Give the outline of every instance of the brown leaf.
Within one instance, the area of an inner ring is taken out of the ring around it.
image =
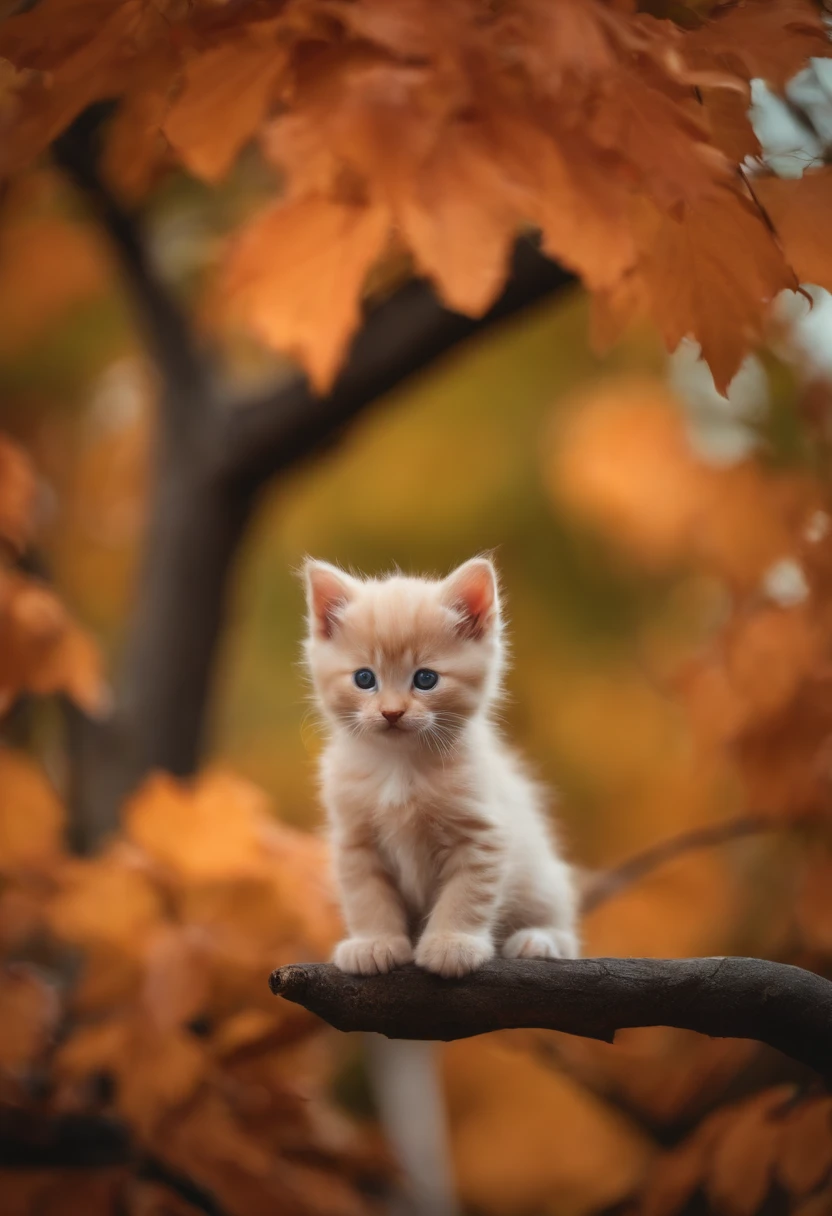
[[[778,238],[787,258],[801,283],[816,284],[832,291],[832,245],[827,238],[828,217],[832,206],[832,168],[825,168],[815,171],[807,170],[799,180],[782,180],[775,178],[755,178],[753,185],[755,195],[764,207],[776,230]]]
[[[285,51],[277,42],[268,40],[261,27],[256,37],[244,31],[228,37],[221,45],[209,47],[186,62],[182,90],[168,110],[162,125],[163,132],[188,169],[209,182],[216,182],[228,172],[238,152],[253,135],[264,116],[278,76],[285,68]]]
[[[832,1168],[832,1098],[824,1097],[804,1101],[784,1118],[776,1171],[777,1177],[787,1191],[796,1196],[804,1196],[819,1186]]]
[[[316,390],[322,394],[330,388],[350,339],[359,324],[361,290],[370,267],[383,250],[389,227],[389,215],[382,206],[345,203],[319,198],[309,198],[276,205],[255,218],[241,232],[230,252],[224,286],[231,309],[269,345],[297,356],[305,366]]]
[[[183,1026],[204,1009],[207,1003],[210,989],[210,956],[203,935],[193,929],[165,926],[155,932],[147,944],[142,1004],[154,1026],[161,1032]]]
[[[708,1173],[719,1138],[735,1117],[732,1108],[724,1108],[709,1116],[678,1148],[661,1156],[649,1174],[638,1212],[639,1216],[677,1216],[696,1190],[702,1186]]]
[[[735,1118],[723,1131],[715,1147],[706,1188],[715,1205],[727,1216],[755,1216],[770,1190],[781,1132],[781,1124],[775,1113],[792,1094],[792,1086],[782,1086],[762,1092],[735,1109]]]
[[[0,872],[39,867],[56,861],[62,853],[64,822],[64,812],[55,792],[39,768],[24,755],[7,748],[0,748]]]
[[[760,155],[761,148],[748,115],[750,104],[750,89],[743,93],[731,89],[712,87],[701,87],[699,91],[713,142],[730,160],[740,164],[748,157],[756,157]]]
[[[688,34],[684,40],[683,51],[686,58],[696,63],[707,61],[741,74],[747,79],[759,77],[781,90],[790,78],[805,65],[809,58],[830,55],[830,49],[818,9],[807,0],[754,0],[754,3],[724,5],[714,18],[706,21],[701,28]]]
[[[9,964],[0,971],[0,1026],[2,1030],[0,1037],[0,1071],[17,1072],[35,1061],[47,1045],[59,1019],[60,1007],[55,990],[38,977],[34,971],[23,964]]]
[[[88,635],[74,623],[56,597],[46,588],[18,573],[0,568],[0,708],[22,689],[43,695],[63,691],[92,714],[100,712],[107,702],[107,691],[102,678],[98,653]]]
[[[827,854],[808,857],[795,909],[795,917],[804,943],[810,948],[832,956],[832,858]]]
[[[722,189],[688,207],[682,218],[662,214],[645,203],[641,206],[639,231],[640,267],[650,294],[652,314],[670,351],[675,349],[684,337],[692,335],[700,344],[719,390],[724,392],[747,352],[762,338],[764,313],[778,292],[797,284],[772,236],[753,205],[747,199],[729,189]]]
[[[439,293],[450,307],[476,317],[484,313],[499,293],[507,273],[509,257],[520,218],[512,198],[511,186],[493,157],[482,130],[473,122],[457,122],[446,129],[439,143],[422,164],[410,191],[402,191],[396,205],[396,219],[420,269],[436,283]]]
[[[0,434],[0,538],[21,553],[26,548],[33,536],[37,483],[30,460],[21,447]]]

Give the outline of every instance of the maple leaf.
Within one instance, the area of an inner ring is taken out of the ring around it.
[[[219,46],[211,46],[186,61],[181,89],[164,117],[162,131],[187,167],[196,175],[214,183],[226,174],[239,150],[252,137],[266,113],[277,79],[285,67],[285,51],[265,34],[275,26],[270,22],[255,35],[243,31],[238,37],[230,37]]]
[[[814,284],[832,291],[832,248],[825,238],[832,201],[832,167],[815,171],[809,169],[797,180],[783,180],[771,177],[754,179],[754,192],[773,223],[779,241],[800,282]]]
[[[193,783],[182,783],[167,775],[159,774],[149,778],[127,804],[124,819],[127,834],[151,858],[187,881],[192,881],[262,877],[264,837],[269,822],[266,797],[256,786],[220,769],[208,770]]]
[[[224,283],[230,312],[243,318],[266,344],[299,356],[317,392],[324,393],[331,386],[350,338],[359,325],[361,289],[370,267],[383,250],[389,229],[389,213],[382,205],[345,203],[321,198],[309,198],[276,205],[254,218],[239,234],[229,254]]]
[[[651,311],[669,349],[675,349],[684,337],[692,335],[699,342],[718,389],[724,393],[749,349],[762,338],[764,318],[773,298],[783,289],[796,287],[796,280],[771,234],[753,204],[740,194],[725,188],[688,206],[683,217],[660,213],[643,200],[640,208],[637,240],[640,250],[639,270],[649,291]]]
[[[86,861],[67,861],[60,881],[59,890],[49,904],[49,917],[55,934],[62,939],[84,946],[88,945],[109,944],[128,954],[141,954],[145,938],[162,920],[163,906],[160,894],[145,873],[123,856],[123,851],[112,849],[99,857]]]
[[[754,0],[754,3],[729,3],[717,8],[700,28],[684,36],[683,53],[687,61],[715,63],[747,78],[760,77],[779,90],[812,57],[828,56],[832,51],[817,8],[808,0]]]

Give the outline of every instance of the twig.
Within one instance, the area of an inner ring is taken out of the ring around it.
[[[750,958],[667,959],[567,959],[555,962],[512,960],[493,962],[460,981],[443,980],[413,966],[369,979],[346,975],[330,964],[291,965],[277,969],[270,978],[271,991],[310,1010],[341,1031],[376,1031],[391,1038],[452,1040],[503,1029],[544,1028],[612,1043],[617,1029],[661,1025],[688,1029],[716,1037],[756,1038],[815,1070],[828,1082],[832,1077],[832,983],[811,972],[793,966]]]
[[[715,846],[733,840],[774,830],[783,825],[761,816],[747,815],[724,822],[693,829],[650,846],[632,856],[619,865],[592,877],[581,899],[581,911],[585,914],[640,880],[655,869],[689,852]]]

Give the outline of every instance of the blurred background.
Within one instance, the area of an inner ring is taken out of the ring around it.
[[[566,850],[584,874],[586,954],[621,956],[761,955],[829,972],[832,952],[828,634],[832,556],[827,500],[832,307],[820,288],[781,299],[766,351],[746,362],[724,398],[689,341],[668,358],[650,326],[634,324],[609,355],[594,354],[592,305],[570,275],[556,273],[519,305],[432,348],[404,383],[308,419],[309,435],[284,434],[280,457],[257,465],[270,440],[241,423],[241,461],[228,473],[229,438],[205,457],[201,425],[171,423],[171,372],[149,309],[168,307],[226,360],[221,392],[198,407],[256,416],[261,396],[298,412],[296,369],[224,325],[206,291],[229,234],[272,189],[260,159],[249,150],[217,186],[167,173],[132,217],[89,172],[90,129],[80,126],[57,149],[6,187],[0,205],[0,523],[6,555],[0,586],[0,949],[0,1213],[4,1216],[238,1216],[443,1211],[495,1216],[564,1216],[631,1211],[747,1214],[832,1211],[830,1103],[795,1064],[758,1045],[664,1029],[622,1031],[614,1047],[541,1031],[517,1031],[426,1049],[418,1059],[335,1032],[267,992],[268,971],[285,962],[326,958],[339,933],[314,785],[320,737],[299,663],[303,602],[295,571],[307,553],[372,574],[392,568],[441,574],[477,551],[493,549],[505,583],[513,660],[504,727],[554,792]],[[789,110],[759,90],[755,125],[776,170],[793,175],[824,158],[824,75],[810,72]],[[410,289],[395,259],[371,294],[381,313]],[[816,144],[788,126],[799,103]]]

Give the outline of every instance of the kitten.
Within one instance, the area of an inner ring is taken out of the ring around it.
[[[548,836],[542,796],[497,732],[491,714],[500,689],[504,657],[497,577],[492,562],[479,556],[467,562],[442,581],[397,576],[359,580],[326,563],[310,560],[305,567],[309,627],[306,656],[317,699],[332,730],[321,768],[323,798],[329,818],[336,870],[349,937],[337,946],[333,960],[341,970],[369,976],[412,961],[442,976],[461,976],[479,967],[498,950],[508,958],[557,958],[577,956],[576,898],[571,871]]]

